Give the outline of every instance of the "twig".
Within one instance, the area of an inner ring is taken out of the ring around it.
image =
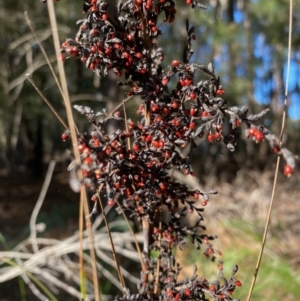
[[[99,202],[102,212],[104,220],[108,234],[110,241],[112,252],[114,258],[117,271],[119,278],[123,288],[125,288],[125,284],[123,276],[121,272],[120,265],[117,258],[114,244],[111,233],[106,216],[105,214],[103,205],[101,199],[99,191],[98,194],[98,198]],[[98,189],[101,190],[101,189],[102,188]]]
[[[42,92],[36,85],[28,73],[26,75],[27,78],[38,93],[49,107],[57,118],[65,128],[66,129],[68,129],[68,127],[60,116],[59,114],[51,104]]]
[[[23,48],[20,45],[26,42],[28,42],[28,44],[32,45],[31,41],[30,41],[32,38],[32,33],[28,33],[24,35],[23,35],[19,38],[12,41],[9,45],[8,49],[11,50],[18,48],[16,47],[20,47]],[[39,35],[41,35],[43,36],[42,40],[46,40],[47,38],[51,36],[51,30],[49,27],[48,29],[44,29],[37,31]],[[61,24],[59,30],[61,32],[68,33],[72,32],[71,31],[70,27],[66,26]],[[27,14],[28,15],[26,11],[25,14]]]
[[[38,266],[44,266],[50,258],[58,258],[64,255],[72,253],[78,254],[79,246],[79,233],[77,233],[63,241],[41,238],[36,239],[38,244],[43,245],[51,244],[50,246],[46,246],[37,253],[27,253],[12,251],[6,251],[0,252],[0,259],[7,258],[7,260],[14,258],[20,258],[23,262],[23,268],[17,268],[14,266],[0,268],[0,283],[4,282],[19,276],[23,273],[23,270],[30,272]],[[115,245],[115,252],[134,261],[138,261],[138,259],[135,252],[124,249],[124,244],[130,242],[134,241],[130,233],[119,233],[115,232],[111,234]],[[95,236],[95,248],[109,251],[110,249],[108,234],[99,232]],[[83,250],[89,250],[89,238],[84,236],[83,243]],[[31,243],[29,239],[28,241],[23,242],[18,246],[18,250],[27,243]],[[135,236],[140,243],[142,240],[142,235]]]
[[[7,106],[9,107],[13,105],[13,104],[19,96],[23,88],[24,84],[24,79],[19,85],[15,87],[13,93],[11,95],[7,95],[8,99],[7,97]]]
[[[105,260],[105,262],[113,267],[114,265],[115,267],[115,261],[112,259],[99,249],[97,249],[96,252],[99,258],[100,258],[103,260]],[[120,266],[120,270],[123,276],[127,278],[132,283],[138,284],[140,281],[140,279],[138,279],[132,276],[132,274],[125,269]],[[123,291],[124,288],[123,288],[121,284],[121,290]]]
[[[62,96],[64,96],[64,94],[60,85],[58,79],[56,75],[49,59],[44,48],[41,43],[34,29],[28,16],[28,14],[26,10],[24,13],[25,20],[33,35],[40,48],[43,55],[46,61],[53,76],[56,84]]]
[[[32,292],[39,300],[44,301],[45,299],[45,295],[42,294],[37,288],[34,284],[26,274],[26,273],[22,274],[18,277],[21,277],[25,284],[29,287]]]
[[[14,119],[12,133],[10,141],[10,148],[14,154],[17,145],[19,134],[21,121],[22,119],[23,103],[21,102],[20,101],[17,105],[16,111],[14,115]]]
[[[101,93],[95,94],[82,93],[80,94],[71,95],[70,98],[71,103],[72,103],[83,100],[88,101],[86,100],[100,102],[105,102],[109,101],[109,99],[108,97],[104,97]]]
[[[134,240],[136,248],[137,251],[139,256],[140,262],[142,269],[143,272],[146,273],[146,267],[143,261],[142,256],[141,250],[137,240],[136,237],[136,236],[131,226],[127,217],[118,200],[116,200],[116,202],[122,215],[123,215],[124,219],[126,222]]]
[[[32,275],[27,269],[20,266],[15,263],[11,260],[3,257],[0,254],[0,260],[7,263],[12,266],[13,266],[13,268],[18,270],[20,273],[21,276],[24,273],[29,277],[31,281],[32,281],[42,290],[54,301],[58,301],[55,297],[44,284],[40,282],[37,278]]]
[[[128,100],[132,98],[132,96],[130,96],[120,102],[118,105],[117,104],[111,112],[110,111],[108,115],[113,115],[113,113],[126,103]]]
[[[30,237],[33,250],[34,254],[35,253],[39,251],[38,245],[36,239],[36,221],[37,217],[42,205],[52,178],[53,173],[56,162],[52,159],[49,164],[45,179],[39,196],[35,206],[32,213],[30,220]]]
[[[116,286],[121,292],[123,289],[121,285],[119,280],[117,279],[115,275],[114,275],[98,261],[97,263],[96,261],[97,268],[100,273],[107,278],[109,282]],[[88,254],[84,253],[84,259],[88,262],[90,261],[90,257]],[[96,248],[96,253],[98,256],[98,251]]]
[[[44,282],[49,283],[51,283],[57,287],[65,291],[70,295],[75,297],[78,299],[82,298],[81,297],[81,293],[71,286],[65,285],[67,284],[63,282],[56,277],[47,272],[46,273],[44,269],[39,269],[39,275],[41,275],[46,281]],[[45,300],[44,298],[43,300]]]
[[[24,73],[23,73],[19,76],[10,82],[7,87],[6,93],[7,93],[16,87],[20,86],[18,85],[23,85],[24,80],[25,82],[24,74],[30,74],[34,73],[34,71],[38,70],[38,69],[46,64],[45,60],[42,59],[42,57],[37,55],[34,60],[32,65],[31,65],[26,69]],[[50,58],[50,61],[56,59],[54,58]],[[10,105],[12,103],[11,101]]]
[[[31,23],[30,19],[29,19],[27,11],[24,12],[25,20],[33,35],[40,48],[43,55],[45,59],[52,74],[56,84],[65,102],[69,102],[64,97],[66,96],[65,95],[62,90],[61,86],[55,73],[50,61],[46,52]],[[54,113],[58,119],[62,122],[62,120],[46,98],[41,91],[39,91],[37,87],[33,83],[32,79],[30,79],[27,75],[29,74],[26,74],[27,77],[38,92],[43,99]],[[78,134],[78,131],[75,124],[75,128]],[[65,128],[67,128],[64,124]]]
[[[125,100],[123,100],[123,109],[124,113],[125,127],[127,133],[129,133],[128,122],[127,115],[126,111]],[[127,146],[128,150],[131,150],[131,146],[130,137],[128,137],[127,140]]]

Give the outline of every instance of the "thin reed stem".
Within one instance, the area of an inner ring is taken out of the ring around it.
[[[76,128],[73,116],[68,90],[66,77],[64,68],[63,63],[60,58],[60,44],[58,34],[58,30],[56,18],[55,13],[53,0],[48,0],[47,2],[53,38],[57,60],[58,67],[62,90],[63,91],[65,107],[68,120],[69,128],[72,142],[73,150],[74,155],[77,166],[79,166],[81,162],[78,146]],[[96,259],[93,241],[93,236],[90,226],[88,232],[90,246],[91,262],[93,278],[93,282],[95,294],[95,300],[100,301],[100,291],[98,281],[96,263]],[[87,223],[90,224],[89,212],[88,207],[85,185],[81,185],[81,198],[83,198],[85,216],[87,216]],[[83,183],[83,176],[81,171],[79,169],[78,175],[80,182]]]
[[[270,221],[274,200],[277,183],[278,175],[280,160],[281,156],[278,156],[277,159],[274,178],[271,197],[270,203],[266,220],[264,232],[262,240],[261,247],[258,257],[254,273],[249,291],[246,301],[250,301],[252,296],[253,291],[257,278],[266,242]],[[282,139],[285,125],[287,106],[288,90],[290,70],[291,52],[292,27],[293,0],[289,0],[289,28],[288,47],[287,70],[287,74],[285,86],[285,92],[284,109],[282,119],[282,124],[280,136],[280,147],[282,144]]]

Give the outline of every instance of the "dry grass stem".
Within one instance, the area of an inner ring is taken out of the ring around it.
[[[257,278],[266,242],[269,227],[272,211],[273,205],[277,183],[279,167],[281,156],[278,156],[275,170],[274,179],[271,197],[264,232],[262,240],[261,247],[257,261],[253,277],[249,291],[246,301],[250,301],[252,294]],[[280,136],[280,147],[282,143],[282,139],[285,125],[287,106],[288,91],[290,70],[291,56],[291,52],[292,30],[293,8],[293,0],[289,0],[289,5],[290,10],[289,17],[289,26],[288,49],[287,70],[287,74],[285,88],[285,92],[284,109],[282,119],[282,126]]]

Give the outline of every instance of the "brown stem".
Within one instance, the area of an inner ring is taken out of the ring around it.
[[[98,198],[100,206],[102,211],[103,217],[106,227],[110,241],[112,250],[112,252],[116,266],[116,268],[123,290],[125,287],[125,282],[123,277],[118,259],[116,255],[114,244],[109,226],[106,216],[104,208],[101,200],[100,193],[98,193]],[[102,187],[102,185],[99,190],[100,192]]]

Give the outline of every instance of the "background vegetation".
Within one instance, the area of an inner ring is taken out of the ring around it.
[[[45,205],[38,218],[47,225],[46,237],[57,237],[57,229],[60,229],[60,238],[69,236],[77,227],[77,200],[67,187],[68,177],[65,171],[67,164],[65,146],[60,137],[64,130],[23,75],[29,72],[36,83],[63,117],[64,111],[61,97],[42,55],[24,20],[24,11],[28,12],[29,17],[45,47],[51,61],[55,61],[52,39],[48,18],[47,7],[35,0],[17,1],[0,1],[0,51],[1,55],[0,68],[0,209],[0,250],[9,250],[29,234],[28,221],[41,186],[46,164],[53,158],[58,162],[52,186],[47,195]],[[287,54],[288,22],[288,2],[283,0],[275,1],[247,0],[203,1],[209,9],[194,11],[183,9],[177,12],[196,27],[197,38],[193,60],[206,64],[212,61],[221,77],[227,100],[232,104],[247,102],[253,111],[258,111],[266,105],[272,108],[265,121],[277,135],[280,129]],[[275,159],[265,144],[256,145],[243,139],[241,134],[238,149],[234,154],[228,153],[226,148],[215,144],[211,146],[204,142],[199,147],[197,156],[194,160],[195,170],[203,186],[217,188],[221,193],[215,203],[211,203],[207,216],[218,217],[218,221],[211,226],[212,233],[218,233],[220,246],[224,254],[225,267],[239,261],[245,291],[239,292],[243,300],[253,271],[271,189]],[[281,178],[277,194],[277,200],[268,247],[253,300],[299,300],[300,294],[298,289],[300,280],[296,275],[299,270],[300,256],[296,243],[300,230],[296,213],[300,206],[296,202],[300,195],[298,171],[291,179]],[[98,78],[79,61],[67,60],[65,64],[71,98],[76,104],[87,104],[97,110],[105,106],[112,106],[123,98],[123,90],[115,85],[114,75],[104,79]],[[284,142],[294,154],[299,154],[300,122],[299,92],[300,84],[299,11],[294,9],[294,32],[292,42],[293,48],[290,93],[289,116]],[[77,30],[76,21],[81,18],[82,1],[62,0],[56,4],[61,41],[68,37],[74,37]],[[186,38],[184,21],[175,28],[161,22],[161,28],[168,36],[165,42],[165,61],[167,65],[174,59],[182,56],[181,41]],[[0,300],[11,300],[11,289],[16,283],[0,283]],[[129,117],[134,119],[137,103],[134,98],[127,106]],[[76,114],[79,129],[88,129],[88,124]],[[294,0],[294,8],[300,7],[300,0]],[[198,253],[190,258],[192,262],[198,261]],[[15,301],[19,299],[18,294],[24,296],[29,293],[16,293]],[[233,183],[236,187],[233,193],[230,188]]]

